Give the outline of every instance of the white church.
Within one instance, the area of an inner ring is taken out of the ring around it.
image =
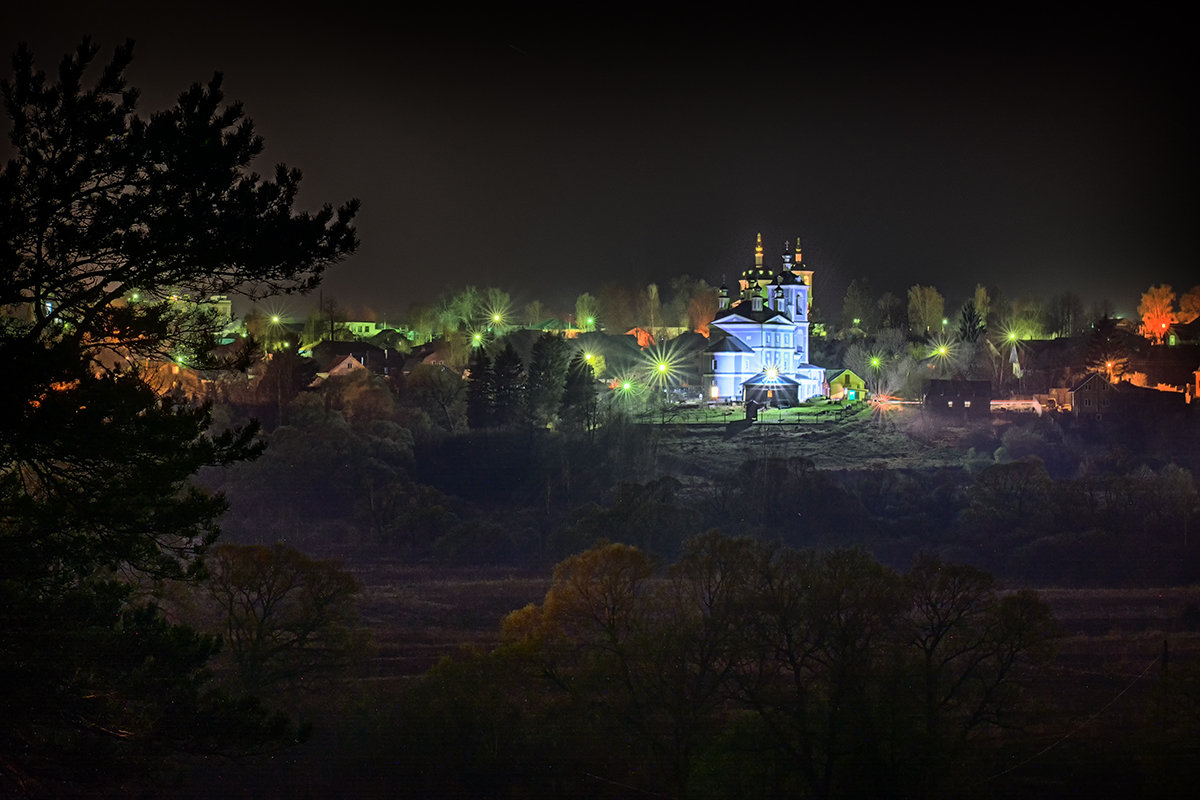
[[[717,314],[710,326],[710,343],[705,352],[701,371],[705,399],[711,402],[757,402],[766,406],[787,407],[823,393],[825,370],[809,363],[809,312],[811,305],[812,271],[804,265],[798,241],[793,252],[785,245],[781,269],[774,275],[763,265],[762,236],[758,234],[754,264],[743,271],[739,283],[739,296],[734,302],[726,285],[719,289]]]

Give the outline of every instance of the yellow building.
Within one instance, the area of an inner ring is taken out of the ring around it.
[[[850,370],[845,369],[831,377],[828,381],[826,394],[832,400],[856,401],[865,399],[867,395],[865,381]]]

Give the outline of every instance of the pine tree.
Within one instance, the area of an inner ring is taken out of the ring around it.
[[[595,425],[598,402],[596,380],[592,366],[588,363],[584,354],[579,351],[569,363],[561,404],[561,416],[564,426],[570,429],[585,429],[590,431]]]
[[[978,310],[973,299],[969,299],[961,309],[959,325],[959,338],[965,342],[977,342],[987,330],[983,317]]]
[[[356,201],[312,214],[293,210],[301,175],[281,164],[270,181],[248,169],[264,145],[239,103],[226,103],[219,73],[208,84],[189,87],[174,107],[145,118],[136,114],[137,91],[127,86],[123,73],[132,59],[132,42],[119,47],[93,88],[82,83],[99,48],[87,40],[59,66],[58,81],[49,84],[24,47],[14,57],[14,76],[1,86],[5,108],[12,121],[10,137],[16,155],[0,173],[0,225],[4,245],[0,253],[0,304],[27,307],[31,323],[21,331],[27,340],[39,340],[66,325],[95,345],[147,346],[179,342],[178,320],[163,310],[181,304],[144,302],[188,296],[196,301],[235,291],[258,297],[315,288],[324,269],[354,250]]]
[[[499,426],[521,424],[528,420],[528,413],[526,391],[526,377],[520,357],[510,342],[506,342],[505,346],[496,357],[493,367],[495,386],[495,421]]]
[[[196,488],[190,479],[199,468],[251,457],[259,451],[253,426],[212,437],[208,410],[156,392],[145,380],[146,362],[168,357],[204,360],[219,321],[201,303],[211,295],[240,291],[253,296],[312,289],[326,267],[355,250],[355,202],[309,214],[293,210],[301,175],[281,165],[268,181],[248,169],[264,146],[238,103],[225,103],[219,76],[185,91],[175,106],[146,118],[137,114],[137,92],[124,81],[133,45],[122,45],[91,87],[84,84],[99,48],[86,39],[49,80],[24,47],[14,56],[14,75],[0,86],[11,127],[12,158],[0,173],[0,305],[17,311],[0,322],[0,360],[6,370],[0,398],[0,680],[9,688],[0,704],[0,792],[94,793],[103,782],[153,774],[153,765],[171,750],[219,750],[282,733],[279,725],[251,704],[223,696],[206,683],[204,668],[217,643],[163,617],[153,591],[159,580],[196,581],[204,552],[216,538],[225,500]]]
[[[529,415],[534,423],[544,427],[557,421],[570,359],[566,339],[546,331],[535,340],[531,351],[527,385],[527,400]]]
[[[483,348],[479,348],[469,370],[469,380],[467,392],[467,419],[469,427],[475,429],[490,427],[495,424],[495,408],[496,394],[495,373],[490,359]]]

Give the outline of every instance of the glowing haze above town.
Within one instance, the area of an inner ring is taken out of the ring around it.
[[[9,54],[24,40],[47,72],[86,33],[98,40],[106,57],[126,37],[137,41],[130,80],[142,90],[142,112],[163,108],[187,85],[223,71],[227,96],[241,100],[267,142],[261,173],[280,160],[305,172],[302,201],[313,204],[361,198],[360,251],[328,273],[322,291],[358,313],[393,314],[467,285],[505,288],[517,304],[537,298],[553,308],[611,281],[638,286],[687,274],[716,284],[733,281],[751,261],[758,232],[771,259],[798,236],[815,281],[818,306],[834,315],[850,280],[867,276],[875,292],[934,284],[954,308],[979,283],[998,286],[1011,298],[1073,291],[1087,301],[1107,298],[1119,313],[1133,314],[1141,293],[1152,283],[1170,283],[1181,292],[1200,282],[1192,250],[1196,174],[1192,52],[1181,20],[998,16],[957,18],[911,11],[890,18],[773,16],[764,10],[711,17],[608,5],[594,14],[457,8],[441,14],[383,12],[353,3],[248,7],[244,4],[68,4],[7,9],[0,42]],[[297,315],[313,301],[295,299]]]

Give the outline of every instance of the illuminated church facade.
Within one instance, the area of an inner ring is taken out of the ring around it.
[[[769,406],[791,406],[823,392],[825,369],[809,363],[809,315],[813,272],[804,265],[798,241],[794,251],[785,245],[781,268],[775,274],[764,266],[762,239],[758,234],[754,264],[742,271],[737,298],[731,297],[729,287],[722,285],[718,295],[718,311],[710,326],[710,343],[705,350],[701,373],[705,399],[714,402],[756,402]]]

